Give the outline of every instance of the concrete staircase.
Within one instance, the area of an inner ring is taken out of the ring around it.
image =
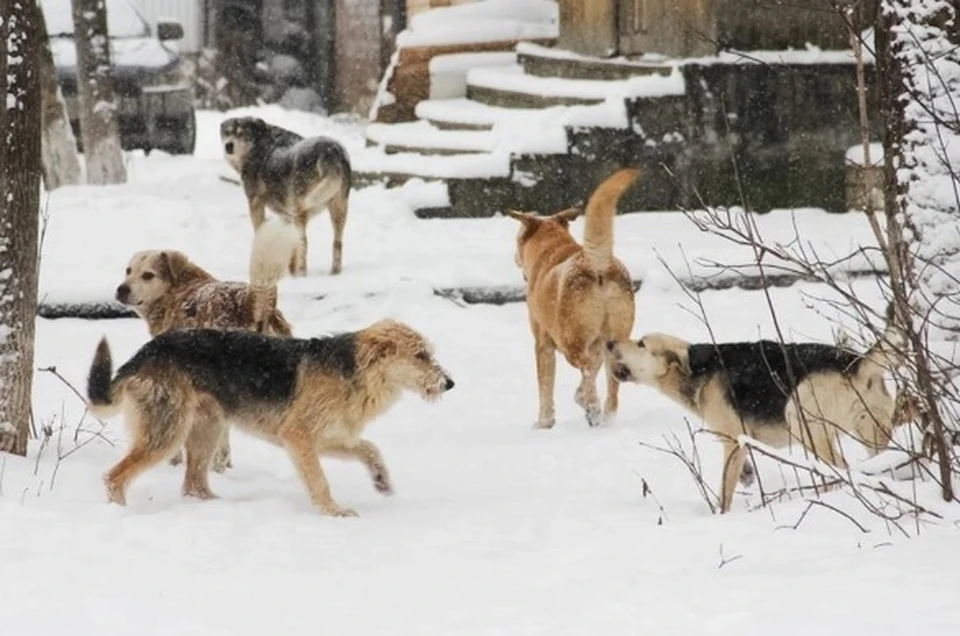
[[[446,183],[448,203],[416,211],[419,217],[489,217],[507,207],[548,213],[584,201],[597,183],[616,167],[664,161],[664,149],[672,156],[671,143],[683,118],[670,116],[682,109],[685,91],[683,76],[670,65],[594,59],[522,42],[506,65],[472,68],[466,72],[465,97],[421,101],[416,108],[417,121],[391,124],[373,123],[366,130],[367,147],[352,159],[358,184],[384,183],[390,188],[415,178]],[[646,188],[628,204],[631,209],[664,209],[657,206],[676,195],[660,196],[658,187]]]

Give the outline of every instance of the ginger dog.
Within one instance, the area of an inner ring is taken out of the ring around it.
[[[535,345],[539,395],[538,428],[551,428],[555,423],[554,390],[557,349],[561,352],[570,364],[581,372],[582,380],[575,394],[575,402],[585,410],[588,425],[594,427],[601,423],[601,412],[596,387],[596,378],[605,361],[605,342],[627,337],[632,329],[635,315],[633,284],[626,266],[613,255],[613,227],[617,204],[622,194],[637,178],[638,170],[624,169],[616,172],[601,183],[589,200],[586,211],[583,245],[578,244],[569,231],[569,223],[579,215],[579,210],[564,210],[546,218],[513,210],[506,213],[521,223],[516,242],[516,262],[522,269],[527,285],[527,306]],[[603,411],[605,417],[613,416],[618,406],[618,382],[607,367],[607,395]]]

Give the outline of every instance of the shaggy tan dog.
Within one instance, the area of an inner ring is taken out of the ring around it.
[[[190,261],[186,255],[176,250],[148,250],[135,253],[129,262],[124,280],[116,290],[117,301],[133,308],[146,322],[151,336],[156,336],[174,329],[206,328],[252,330],[278,336],[292,336],[290,325],[276,306],[277,295],[276,286],[285,271],[288,256],[297,237],[290,231],[272,224],[265,224],[255,237],[251,254],[251,274],[254,284],[219,281],[206,271]],[[228,431],[224,432],[223,442],[213,464],[214,471],[221,472],[232,465]],[[178,453],[171,461],[176,465],[183,459]]]
[[[633,284],[626,268],[613,254],[613,222],[619,198],[638,176],[637,170],[625,169],[612,174],[594,192],[587,205],[583,246],[579,245],[569,232],[569,223],[579,215],[579,210],[566,210],[547,217],[513,211],[507,213],[521,223],[517,238],[516,261],[523,271],[527,286],[527,307],[536,350],[536,362],[539,390],[539,416],[536,427],[549,428],[555,424],[554,389],[557,349],[563,354],[569,363],[581,372],[582,379],[574,399],[585,411],[589,426],[599,426],[601,417],[596,387],[596,377],[605,360],[604,344],[609,340],[627,337],[633,326],[635,313]],[[606,416],[614,414],[618,406],[618,383],[608,371],[607,398],[603,409]]]
[[[896,416],[897,406],[883,379],[886,371],[895,365],[902,340],[890,319],[883,335],[866,353],[858,354],[830,345],[811,343],[782,344],[774,341],[693,344],[669,335],[652,332],[635,341],[624,339],[609,343],[614,374],[620,381],[648,384],[694,413],[719,437],[724,449],[724,466],[721,484],[721,512],[729,511],[738,477],[746,481],[752,477],[752,465],[745,463],[747,452],[737,440],[744,433],[772,447],[785,447],[797,441],[821,460],[843,469],[846,465],[837,443],[843,433],[865,444],[872,455],[887,446],[894,428],[906,420]]]
[[[406,389],[417,393],[427,400],[436,400],[455,384],[435,359],[430,344],[418,332],[399,322],[384,320],[356,332],[314,339],[273,338],[250,332],[211,330],[179,330],[166,333],[145,344],[113,377],[109,348],[105,340],[100,343],[90,369],[87,392],[91,410],[100,417],[109,417],[124,409],[133,439],[129,452],[105,477],[109,500],[124,505],[129,482],[185,445],[188,460],[182,494],[207,499],[214,498],[206,477],[217,443],[229,421],[246,431],[286,449],[316,508],[326,515],[356,516],[352,510],[339,506],[332,497],[318,457],[324,455],[357,459],[369,469],[378,492],[391,495],[392,486],[379,448],[361,436],[367,424],[386,412]]]

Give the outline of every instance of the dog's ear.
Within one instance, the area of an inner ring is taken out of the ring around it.
[[[254,137],[260,137],[264,135],[268,132],[268,125],[264,120],[258,117],[250,117],[248,120],[248,129]]]
[[[159,258],[161,276],[173,286],[181,285],[199,277],[199,268],[191,262],[186,255],[179,251],[173,250],[165,250],[160,253]]]
[[[559,221],[562,225],[566,226],[581,215],[583,210],[580,206],[574,206],[553,214],[551,218]]]
[[[676,367],[684,376],[691,376],[690,356],[689,349],[685,349],[678,351],[668,350],[663,351],[663,355],[668,367]]]
[[[358,364],[361,368],[365,368],[391,356],[395,356],[398,350],[398,345],[393,339],[379,335],[374,335],[363,339],[359,344],[357,354]]]
[[[536,217],[528,213],[523,212],[510,209],[506,209],[508,210],[504,210],[504,214],[509,217],[519,221],[525,224],[529,224],[536,221]]]

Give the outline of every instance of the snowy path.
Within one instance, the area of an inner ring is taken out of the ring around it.
[[[684,469],[673,460],[638,446],[683,429],[683,412],[646,388],[624,387],[621,416],[613,426],[589,431],[571,400],[576,376],[564,363],[558,364],[558,425],[551,432],[531,429],[536,410],[532,346],[523,305],[459,307],[439,298],[402,289],[373,298],[314,307],[294,327],[302,335],[359,327],[386,314],[408,321],[432,337],[439,357],[457,380],[457,388],[435,406],[409,398],[368,430],[368,437],[380,445],[392,472],[398,494],[386,499],[375,493],[362,466],[330,460],[325,462],[335,498],[359,511],[360,519],[332,519],[315,516],[284,453],[238,432],[233,435],[235,470],[211,478],[220,501],[200,502],[179,497],[181,469],[164,466],[145,474],[132,488],[127,509],[106,505],[100,477],[122,453],[124,433],[117,420],[104,433],[117,447],[96,440],[62,462],[52,491],[48,486],[56,463],[53,446],[27,459],[4,459],[0,513],[0,622],[23,634],[262,634],[637,634],[898,634],[914,629],[943,634],[960,622],[954,591],[960,582],[960,559],[953,526],[926,527],[923,538],[908,541],[860,513],[843,494],[830,496],[872,529],[866,536],[838,515],[817,509],[796,531],[776,528],[797,522],[803,502],[776,505],[773,512],[746,512],[753,495],[742,495],[728,518],[711,517]],[[37,366],[53,365],[80,386],[99,336],[106,332],[120,362],[148,337],[140,321],[39,321]],[[731,291],[703,294],[719,338],[746,338],[772,334],[759,292]],[[706,336],[682,295],[641,291],[635,333],[662,328],[695,340]],[[829,325],[801,296],[819,290],[800,285],[772,292],[795,338],[830,339]],[[41,422],[67,422],[67,449],[82,407],[54,378],[38,374],[35,412]],[[706,473],[713,482],[720,471],[718,449],[707,443],[702,450]],[[861,281],[857,293],[876,301],[873,287]],[[651,486],[657,501],[641,496],[641,478]],[[776,479],[776,468],[761,464],[761,477]]]

